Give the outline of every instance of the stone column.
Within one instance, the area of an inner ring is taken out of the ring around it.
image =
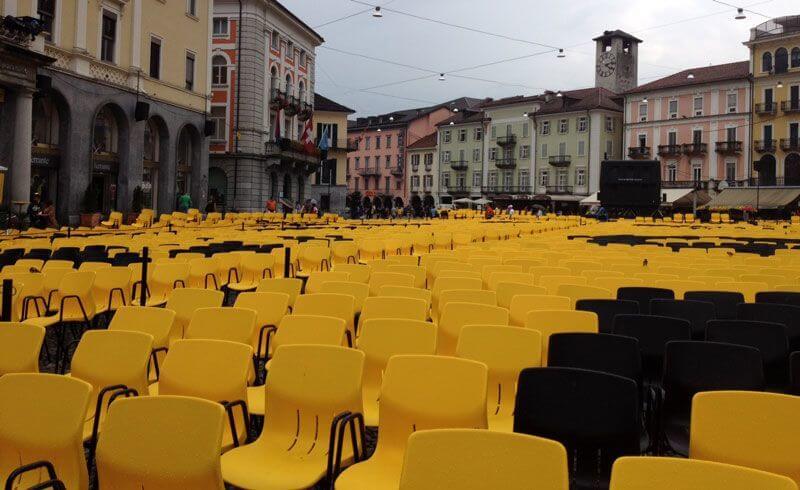
[[[23,88],[17,91],[15,103],[15,124],[13,154],[11,170],[11,201],[29,201],[30,197],[31,169],[32,112],[32,101],[33,91]]]

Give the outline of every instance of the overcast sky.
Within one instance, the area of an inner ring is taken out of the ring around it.
[[[745,20],[734,20],[735,9],[709,0],[574,0],[570,2],[545,0],[363,0],[385,5],[383,18],[373,18],[369,11],[335,22],[331,21],[369,9],[358,0],[283,0],[284,4],[326,38],[323,46],[317,49],[316,91],[354,109],[361,115],[378,114],[400,109],[428,105],[460,96],[493,97],[538,93],[545,89],[562,90],[589,87],[594,85],[594,43],[590,40],[608,29],[620,29],[631,33],[645,41],[640,47],[639,84],[644,83],[683,69],[748,59],[748,50],[741,43],[748,38],[750,28],[766,20],[762,15],[773,17],[800,13],[798,0],[747,0],[741,4],[734,0],[725,2],[750,9]],[[531,42],[516,41],[442,25],[395,12],[391,9]],[[442,82],[437,74],[517,57],[527,58],[455,73]],[[566,58],[559,60],[554,52],[529,56],[549,50],[531,43],[566,48]],[[427,70],[417,70],[345,54],[341,51],[382,59]]]

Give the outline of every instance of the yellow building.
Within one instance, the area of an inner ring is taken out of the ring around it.
[[[753,171],[752,177],[758,178],[760,185],[800,185],[800,16],[788,16],[770,20],[752,29],[750,39],[744,43],[751,51],[751,72],[753,76]]]
[[[318,200],[322,210],[344,213],[347,188],[347,163],[348,140],[347,117],[355,111],[321,95],[314,93],[314,119],[315,141],[318,145],[323,133],[327,134],[329,148],[327,158],[328,164],[324,163],[319,171],[310,177],[311,187],[310,197]],[[336,162],[332,166],[329,162]]]
[[[13,167],[10,178],[19,198],[26,188],[55,201],[60,220],[76,221],[79,212],[120,210],[128,211],[141,205],[165,212],[174,210],[177,194],[190,193],[194,206],[202,206],[207,194],[208,154],[205,138],[210,77],[209,54],[213,0],[0,0],[0,10],[4,15],[38,17],[45,28],[29,48],[45,56],[49,66],[38,70],[37,95],[31,102],[31,124],[30,177]]]

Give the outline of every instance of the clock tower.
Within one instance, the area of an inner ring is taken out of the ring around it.
[[[596,46],[595,86],[603,88],[615,93],[619,94],[634,88],[638,85],[638,44],[643,41],[629,34],[619,30],[605,31],[602,36],[595,38]]]

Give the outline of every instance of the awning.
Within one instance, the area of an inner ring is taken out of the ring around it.
[[[563,195],[551,195],[549,196],[552,201],[569,202],[577,202],[582,201],[584,196],[576,195],[570,195],[567,194]]]
[[[598,192],[595,192],[581,200],[580,203],[581,206],[592,206],[599,205],[600,203],[598,197]]]
[[[662,205],[675,206],[693,205],[693,199],[692,193],[697,192],[698,205],[702,205],[708,203],[710,199],[706,191],[696,191],[692,188],[674,189],[661,189]],[[593,206],[600,205],[597,191],[579,202],[581,206]],[[662,199],[666,193],[666,200]]]
[[[706,207],[713,208],[734,208],[746,206],[751,206],[758,209],[775,209],[782,208],[793,203],[800,198],[800,188],[759,188],[750,187],[746,188],[729,188],[724,190],[710,201]]]

